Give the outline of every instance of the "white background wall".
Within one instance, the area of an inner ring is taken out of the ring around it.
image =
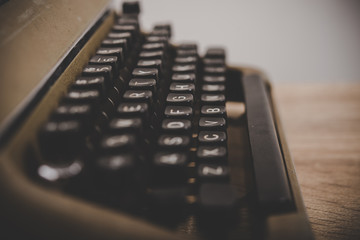
[[[173,41],[178,42],[188,40],[195,40],[199,45],[202,54],[206,46],[215,45],[226,45],[228,61],[233,64],[243,64],[257,66],[263,69],[274,82],[293,81],[303,82],[310,81],[360,81],[360,0],[277,0],[269,1],[250,0],[246,1],[240,0],[184,0],[180,1],[168,0],[142,0],[141,5],[141,22],[143,29],[150,30],[154,23],[168,21],[172,22],[173,30]]]

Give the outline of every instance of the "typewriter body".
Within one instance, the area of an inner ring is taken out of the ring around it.
[[[143,32],[138,21],[139,7],[138,3],[125,3],[119,15],[108,1],[14,1],[5,2],[1,7],[1,104],[0,203],[3,236],[9,236],[13,239],[35,238],[40,239],[313,239],[290,154],[271,94],[271,85],[264,73],[256,69],[226,65],[226,54],[222,48],[211,48],[201,57],[194,43],[171,43],[171,26],[164,24],[156,25],[151,32]],[[65,132],[74,127],[76,132]]]

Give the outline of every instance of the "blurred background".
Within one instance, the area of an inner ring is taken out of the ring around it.
[[[163,22],[168,19],[173,25],[173,40],[177,42],[189,40],[196,40],[202,54],[206,46],[223,45],[227,50],[228,63],[256,66],[264,70],[273,82],[336,82],[343,81],[360,82],[360,0],[299,0],[295,1],[283,0],[264,1],[224,0],[184,0],[180,1],[170,0],[144,0],[140,2],[142,7],[141,20],[143,29],[150,30],[154,22]]]

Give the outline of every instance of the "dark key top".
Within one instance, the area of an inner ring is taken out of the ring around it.
[[[199,161],[204,162],[210,162],[220,164],[224,162],[226,160],[227,152],[226,148],[222,146],[199,146],[197,150],[196,155]]]
[[[141,102],[145,102],[151,104],[152,102],[152,92],[148,90],[127,90],[123,95],[124,100],[126,101]]]
[[[170,88],[169,86],[170,92],[179,93],[194,93],[195,91],[195,85],[192,83],[180,83],[174,82],[176,83],[171,83]]]
[[[104,77],[105,82],[106,86],[110,88],[112,85],[113,87],[113,68],[110,66],[112,65],[88,65],[84,67],[82,74],[84,76],[94,77],[95,76]]]
[[[164,50],[165,46],[165,44],[163,43],[147,43],[142,45],[142,50],[145,51],[153,51]]]
[[[225,103],[225,95],[223,94],[202,94],[201,96],[201,100],[203,104],[209,104],[220,105],[224,105]]]
[[[191,107],[187,106],[167,106],[165,109],[164,113],[166,117],[173,118],[191,118],[193,114],[193,110]]]
[[[140,59],[137,64],[137,67],[140,68],[154,68],[158,70],[158,74],[161,74],[162,70],[162,60],[158,59],[150,60],[142,60]]]
[[[129,24],[128,25],[120,24],[115,24],[114,26],[113,24],[112,30],[113,32],[117,32],[121,33],[125,32],[129,32],[133,35],[131,36],[136,36],[136,35],[138,31],[137,27],[133,25]]]
[[[207,66],[225,66],[225,60],[220,58],[204,58],[203,61],[204,65]]]
[[[177,74],[173,74],[171,80],[175,82],[195,82],[196,78],[195,74],[193,73],[187,74],[183,74],[175,73]]]
[[[178,49],[177,48],[176,53],[178,57],[189,56],[197,56],[198,54],[197,55],[197,50],[195,49]]]
[[[153,187],[149,193],[149,200],[152,207],[156,207],[162,209],[166,208],[166,211],[162,210],[163,211],[157,211],[157,217],[165,215],[166,218],[169,214],[173,217],[183,210],[182,206],[186,203],[186,199],[187,191],[186,185],[182,184],[180,185],[174,184],[167,186],[159,186]],[[167,181],[162,181],[165,183]]]
[[[224,116],[226,115],[226,111],[225,106],[220,106],[222,105],[214,106],[206,105],[201,107],[201,114],[205,116]]]
[[[131,154],[127,153],[119,153],[115,154],[108,155],[100,156],[95,159],[95,170],[98,176],[97,181],[107,184],[103,186],[104,188],[111,187],[118,187],[122,186],[129,187],[135,182],[135,174],[137,170],[137,162],[135,156]]]
[[[132,25],[138,28],[136,29],[139,29],[139,23],[138,19],[132,18],[122,18],[118,19],[117,23],[121,25]]]
[[[84,137],[85,133],[83,124],[78,120],[54,120],[46,123],[41,129],[39,133],[39,140],[40,148],[45,155],[47,160],[51,162],[66,162],[71,160],[71,157],[76,156],[81,150],[84,146],[85,142],[85,138]]]
[[[158,145],[161,147],[171,149],[171,148],[176,149],[181,149],[188,148],[190,144],[190,137],[187,135],[168,135],[164,134],[166,135],[160,135],[158,139]]]
[[[94,65],[109,65],[111,66],[114,73],[113,75],[117,74],[118,72],[118,68],[120,67],[121,63],[116,56],[109,56],[99,55],[95,55],[89,60],[89,64]]]
[[[175,131],[186,132],[190,130],[191,130],[192,126],[191,121],[186,119],[164,119],[161,126],[163,130],[168,131]]]
[[[134,78],[145,78],[156,79],[154,80],[158,81],[158,70],[155,68],[135,68],[132,72],[133,79]]]
[[[185,50],[197,50],[197,45],[196,43],[192,43],[188,42],[190,43],[183,43],[178,45],[178,49]]]
[[[225,50],[222,48],[209,48],[206,53],[205,56],[205,58],[214,58],[225,59]]]
[[[200,164],[198,167],[198,175],[199,181],[204,182],[225,182],[229,181],[230,176],[229,169],[227,166],[219,164]]]
[[[171,35],[171,25],[169,24],[158,24],[154,26],[154,30],[165,30],[168,32],[168,36],[170,39]]]
[[[124,49],[120,47],[112,47],[114,48],[106,47],[100,47],[96,52],[96,54],[101,55],[116,56],[118,58],[118,62],[123,63],[124,61]]]
[[[196,71],[196,65],[192,64],[186,65],[180,64],[182,65],[178,64],[175,64],[172,68],[173,73],[181,73],[179,74],[186,73],[195,73]]]
[[[136,147],[137,143],[137,139],[135,135],[133,134],[123,133],[125,134],[121,134],[104,136],[100,139],[100,150],[105,153],[121,153],[127,150],[132,150]]]
[[[164,36],[170,38],[171,34],[168,30],[164,29],[154,29],[151,33],[152,36]]]
[[[123,49],[125,53],[128,51],[128,40],[125,38],[108,38],[103,40],[101,46],[104,47],[109,47],[113,48],[115,47],[119,47]]]
[[[69,103],[84,103],[91,104],[96,107],[98,106],[98,105],[101,101],[101,96],[99,91],[97,90],[71,90],[67,93],[68,94],[64,96],[63,101]]]
[[[82,121],[87,120],[87,121],[91,121],[94,115],[94,111],[91,105],[87,104],[60,104],[55,110],[52,115],[52,118],[66,120],[72,119],[76,120],[77,119]]]
[[[235,188],[229,184],[217,183],[204,183],[200,185],[198,197],[200,207],[204,214],[210,214],[200,220],[210,221],[216,222],[223,221],[224,218],[231,218],[236,216],[236,206],[237,208],[239,198]]]
[[[188,106],[193,104],[194,98],[192,94],[181,93],[171,93],[169,94],[168,95],[166,101],[168,104],[179,105],[186,105]]]
[[[206,75],[210,75],[223,76],[226,72],[226,68],[222,66],[206,66],[204,69],[204,74]]]
[[[225,85],[223,84],[205,84],[203,85],[202,86],[202,90],[203,92],[214,93],[224,93],[225,91]]]
[[[44,181],[54,183],[69,183],[74,184],[81,176],[84,171],[84,162],[82,159],[78,158],[74,158],[69,164],[42,164],[38,167],[37,172],[38,176]]]
[[[139,55],[140,59],[147,59],[145,60],[154,59],[160,59],[162,60],[164,56],[164,52],[162,51],[141,51]]]
[[[153,181],[160,185],[165,185],[177,183],[185,183],[187,179],[187,175],[186,173],[187,169],[187,165],[189,161],[188,155],[186,153],[178,152],[159,152],[154,155],[153,160]]]
[[[72,86],[73,89],[92,90],[98,90],[100,93],[102,97],[104,97],[106,93],[106,87],[104,77],[92,76],[94,77],[86,77],[82,76],[77,78]]]
[[[196,56],[180,56],[175,58],[175,63],[178,64],[196,64],[198,59],[197,58]]]
[[[110,121],[108,129],[110,133],[116,133],[133,132],[140,133],[142,132],[143,124],[142,119],[140,118],[115,118]]]
[[[125,14],[134,14],[136,15],[140,13],[140,5],[138,1],[125,1],[124,3],[123,1],[122,8],[122,12]]]
[[[146,41],[149,42],[150,42],[157,43],[155,42],[163,43],[167,43],[169,39],[167,38],[169,37],[163,36],[158,36],[150,35],[146,37]]]
[[[225,129],[226,125],[226,121],[224,118],[212,117],[201,117],[199,121],[199,128],[202,130],[221,130]]]
[[[227,139],[226,133],[221,131],[200,131],[199,133],[198,140],[200,143],[207,144],[218,144],[225,143]]]
[[[138,116],[144,119],[145,120],[148,118],[149,110],[148,104],[146,103],[121,103],[117,109],[117,115],[122,116]]]
[[[226,76],[215,76],[207,75],[203,77],[203,79],[204,83],[208,83],[212,84],[213,83],[218,84],[225,83],[226,78],[224,77]]]
[[[155,79],[139,78],[134,78],[129,81],[129,85],[130,89],[142,89],[146,90],[155,91],[156,87],[156,81]]]
[[[133,44],[132,37],[132,36],[130,32],[125,32],[121,33],[115,32],[110,32],[107,36],[108,38],[119,39],[126,39],[128,47],[129,48],[131,48],[132,42]]]

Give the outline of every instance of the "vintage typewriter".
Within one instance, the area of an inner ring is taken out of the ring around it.
[[[117,14],[106,1],[14,1],[5,2],[1,7],[1,21],[3,25],[1,40],[1,118],[2,122],[1,137],[0,182],[1,239],[313,239],[294,170],[271,94],[271,86],[264,74],[257,70],[227,65],[225,49],[221,47],[209,47],[202,57],[195,43],[171,43],[172,30],[170,24],[158,24],[149,32],[142,32],[138,17],[140,9],[138,2],[123,2],[121,14]]]

